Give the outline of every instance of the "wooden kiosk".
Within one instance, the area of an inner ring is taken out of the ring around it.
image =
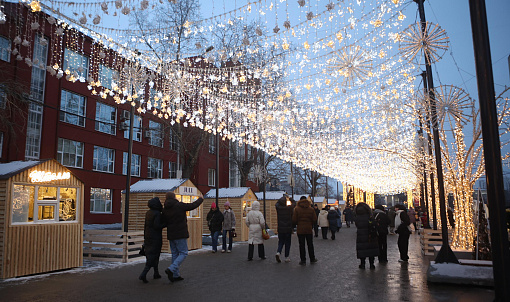
[[[273,230],[276,235],[278,232],[278,227],[276,207],[275,206],[278,200],[287,193],[283,191],[266,191],[266,224],[268,225],[269,229]],[[263,212],[263,192],[258,192],[254,194],[256,195],[261,205],[261,212]]]
[[[69,172],[70,171],[54,159],[37,161],[17,161],[4,164],[0,164],[0,278],[3,279],[83,266],[83,183]]]
[[[128,226],[129,231],[144,231],[145,214],[148,209],[148,201],[154,197],[158,197],[164,206],[166,192],[175,192],[177,200],[187,203],[191,203],[203,195],[189,179],[153,179],[151,180],[141,180],[130,186],[130,192]],[[189,250],[198,249],[202,248],[202,228],[203,206],[187,213],[187,217],[190,236],[188,240],[188,246]],[[168,240],[166,240],[166,227],[163,231],[163,243],[162,252],[170,252]]]
[[[251,208],[253,201],[257,201],[257,198],[253,192],[249,187],[236,187],[234,188],[219,188],[219,210],[224,211],[224,203],[229,201],[232,209],[234,212],[236,220],[236,227],[237,237],[233,239],[236,241],[248,241],[248,228],[245,223],[246,214]],[[216,189],[213,188],[204,195],[204,201],[203,205],[206,216],[212,206],[211,205],[216,199]],[[202,231],[205,235],[210,233],[208,228],[206,219],[204,219]]]

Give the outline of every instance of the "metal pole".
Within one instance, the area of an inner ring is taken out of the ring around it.
[[[220,148],[219,144],[220,142],[219,135],[217,132],[216,135],[215,141],[216,147],[216,169],[215,174],[216,196],[215,200],[216,206],[219,210],[219,158]]]
[[[495,301],[507,301],[510,297],[510,253],[505,218],[505,203],[504,188],[498,122],[490,48],[485,1],[481,0],[469,0],[471,24],[472,28],[474,50],[482,132],[486,177],[490,224],[491,248],[492,252],[495,296]]]
[[[134,120],[134,106],[131,106],[130,111],[130,120],[129,133],[128,154],[127,167],[126,186],[126,190],[124,204],[124,227],[123,225],[124,232],[128,232],[129,209],[130,188],[131,176],[131,162],[133,142]]]
[[[291,175],[291,195],[294,200],[294,185],[293,170],[293,165],[291,161],[290,165]]]
[[[457,258],[449,246],[448,235],[448,229],[447,225],[445,193],[443,177],[441,154],[436,106],[435,97],[433,90],[434,84],[432,74],[431,62],[429,56],[425,55],[425,58],[429,95],[433,133],[434,147],[435,154],[439,196],[442,237],[442,246],[435,260],[438,263],[459,263]],[[423,33],[426,34],[426,21],[424,8],[423,4],[425,0],[414,0],[418,5],[421,23],[421,27]]]
[[[430,172],[431,192],[432,212],[433,230],[437,230],[436,198],[435,193],[435,188],[434,173],[431,168]],[[422,72],[423,81],[424,89],[424,95],[428,94],[427,76],[426,72]],[[432,158],[432,147],[431,136],[427,133],[428,153],[430,158]],[[429,121],[427,127],[432,128],[430,124],[430,117],[428,113],[426,113],[427,120]],[[430,221],[430,216],[428,212],[428,199],[427,201],[427,221]],[[430,112],[430,100],[428,104]]]

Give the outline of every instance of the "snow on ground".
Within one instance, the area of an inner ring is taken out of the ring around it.
[[[83,229],[86,230],[121,230],[122,228],[122,223],[114,223],[112,224],[84,224]]]
[[[493,271],[492,267],[486,267],[448,263],[436,263],[431,260],[427,274],[427,278],[429,282],[462,284],[471,284],[489,286],[493,285]]]

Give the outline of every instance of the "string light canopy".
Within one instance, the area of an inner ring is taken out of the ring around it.
[[[23,1],[30,9],[30,22],[19,23],[18,36],[21,41],[31,38],[30,32],[44,29],[31,24],[49,23],[53,34],[49,42],[53,53],[45,69],[52,75],[76,82],[86,82],[93,93],[121,104],[132,104],[140,113],[153,114],[170,122],[197,127],[230,140],[251,145],[306,169],[310,169],[373,193],[405,192],[414,188],[417,182],[415,140],[415,82],[418,66],[408,61],[410,55],[402,56],[403,50],[415,51],[416,37],[405,34],[405,9],[413,1],[377,0],[367,2],[352,0],[322,2],[318,1],[247,1],[232,8],[199,20],[187,20],[180,29],[186,37],[206,37],[251,20],[257,22],[254,37],[244,31],[237,46],[215,45],[213,50],[205,52],[206,42],[196,42],[189,53],[169,53],[167,46],[177,42],[175,36],[161,34],[170,29],[150,24],[143,30],[128,25],[139,12],[153,13],[162,8],[158,2],[126,0],[87,2],[47,1]],[[83,70],[73,69],[84,57],[90,58],[90,71],[86,78]],[[111,87],[101,76],[106,67],[111,69]],[[87,37],[92,38],[92,47],[85,46]],[[24,46],[13,42],[13,52]],[[434,36],[442,42],[441,30]],[[433,27],[430,32],[435,33],[438,29]],[[406,47],[402,41],[409,41]]]

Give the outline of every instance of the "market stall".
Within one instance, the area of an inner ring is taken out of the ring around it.
[[[257,200],[257,198],[251,189],[247,187],[237,187],[235,188],[220,188],[218,196],[219,208],[223,213],[225,201],[229,201],[236,218],[236,231],[238,235],[235,239],[235,241],[248,241],[248,228],[244,221],[247,213],[251,208],[252,202]],[[205,210],[209,212],[211,205],[216,199],[216,189],[211,189],[208,193],[204,195],[204,201],[203,205]],[[204,218],[203,225],[203,234],[209,234],[210,232],[207,225],[207,222]]]
[[[266,224],[268,225],[269,229],[273,230],[276,235],[278,232],[277,228],[278,226],[277,218],[277,214],[275,206],[277,201],[287,193],[283,191],[267,191],[265,195],[266,205]],[[263,212],[264,194],[263,192],[258,192],[254,194],[256,195],[261,205],[261,212]]]
[[[166,192],[175,192],[177,200],[187,203],[193,202],[203,195],[189,179],[153,179],[151,180],[141,180],[131,185],[130,189],[128,227],[128,231],[143,231],[144,227],[145,215],[148,209],[147,203],[151,199],[157,196],[164,205]],[[202,248],[202,210],[203,206],[187,213],[188,227],[190,237],[188,240],[188,246],[189,250],[198,249]],[[169,244],[166,235],[166,227],[163,231],[163,252],[169,252]],[[123,191],[122,200],[125,195]]]
[[[4,279],[82,266],[83,262],[82,250],[83,246],[83,183],[66,168],[54,159],[37,161],[18,161],[0,164],[0,278]]]

